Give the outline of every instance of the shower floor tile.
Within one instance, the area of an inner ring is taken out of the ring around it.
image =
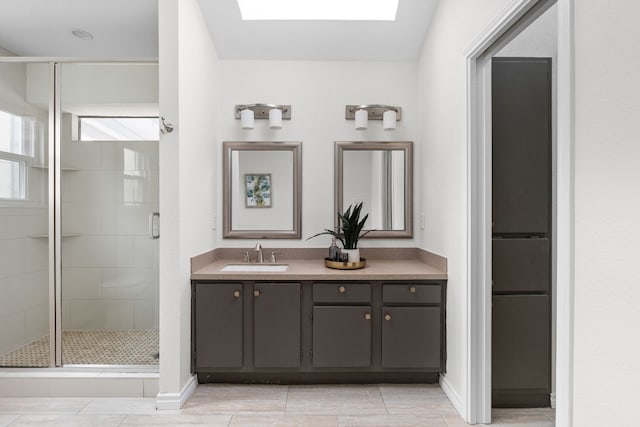
[[[158,335],[158,330],[149,330],[145,331],[63,331],[62,339],[63,357],[63,364],[68,365],[84,364],[99,365],[157,365],[159,344]],[[0,356],[0,367],[49,367],[49,337],[45,336],[22,347],[10,353]]]

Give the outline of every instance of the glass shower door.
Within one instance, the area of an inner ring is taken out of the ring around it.
[[[48,233],[49,226],[48,133],[49,107],[49,63],[15,63],[0,62],[0,300],[0,367],[47,367],[52,364],[49,335],[50,331],[50,314],[49,244]]]
[[[77,64],[63,64],[61,71],[61,161],[62,166],[61,211],[63,237],[61,298],[62,304],[62,365],[158,365],[158,236],[150,234],[150,222],[158,222],[159,194],[158,156],[157,65],[137,64]]]

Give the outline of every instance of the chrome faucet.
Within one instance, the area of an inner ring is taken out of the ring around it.
[[[257,257],[256,262],[260,264],[264,263],[262,248],[261,244],[258,242],[255,247],[254,249],[257,253]]]

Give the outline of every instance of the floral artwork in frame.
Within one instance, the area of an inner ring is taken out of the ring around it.
[[[245,174],[244,179],[246,191],[246,208],[272,208],[272,191],[271,174]]]

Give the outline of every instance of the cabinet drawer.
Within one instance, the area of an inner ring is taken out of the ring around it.
[[[318,303],[369,303],[371,300],[371,285],[367,283],[313,283],[313,302]]]
[[[411,303],[434,304],[441,304],[441,284],[423,284],[401,283],[396,283],[394,284],[383,284],[383,303]]]

